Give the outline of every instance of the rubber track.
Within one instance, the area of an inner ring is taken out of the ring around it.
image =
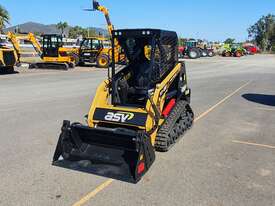
[[[189,105],[186,101],[180,100],[173,109],[172,111],[164,123],[159,130],[156,138],[155,147],[156,151],[162,152],[166,152],[180,140],[185,132],[192,127],[194,116],[194,115]]]

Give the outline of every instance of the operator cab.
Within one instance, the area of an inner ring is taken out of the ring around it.
[[[145,107],[147,101],[151,93],[155,88],[157,83],[161,82],[168,72],[170,72],[175,66],[178,61],[178,52],[177,48],[178,42],[178,38],[175,32],[151,29],[133,29],[131,30],[119,30],[113,31],[113,37],[112,46],[114,51],[114,39],[116,39],[124,52],[127,59],[125,67],[116,73],[116,64],[112,63],[112,100],[114,105],[133,106]]]
[[[197,47],[197,41],[193,40],[190,40],[186,42],[185,45],[189,48]]]
[[[5,35],[0,35],[0,48],[4,49],[8,49],[12,47],[10,46],[9,48],[9,43],[6,37],[3,36]]]
[[[58,57],[59,55],[59,48],[63,46],[63,39],[61,35],[55,34],[48,34],[46,35],[42,35],[43,40],[42,41],[43,49],[42,53],[43,57]]]
[[[81,43],[80,46],[80,62],[88,62],[92,63],[96,62],[98,56],[100,52],[104,47],[104,42],[102,41],[106,39],[103,38],[91,37],[87,38],[84,38]]]
[[[84,38],[81,43],[80,46],[81,49],[84,50],[98,50],[102,48],[103,48],[103,41],[99,39],[95,38]]]

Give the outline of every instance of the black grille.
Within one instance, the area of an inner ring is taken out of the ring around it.
[[[16,61],[15,56],[13,51],[3,51],[3,56],[4,64],[7,66],[11,66],[15,65]]]

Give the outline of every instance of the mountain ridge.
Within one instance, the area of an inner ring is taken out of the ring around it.
[[[4,31],[6,33],[9,31],[14,32],[19,30],[21,34],[22,33],[26,33],[33,32],[31,33],[50,34],[60,34],[60,29],[59,31],[56,27],[56,24],[46,24],[35,22],[30,21],[25,23],[9,27],[5,28]],[[95,27],[89,27],[89,29],[94,30],[98,33],[100,33],[104,35],[108,35],[106,34],[108,33],[106,29]],[[74,26],[68,26],[64,31],[65,36],[68,36],[69,30]]]

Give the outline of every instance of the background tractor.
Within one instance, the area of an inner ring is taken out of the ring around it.
[[[179,47],[179,51],[182,56],[187,56],[191,59],[196,59],[202,57],[212,57],[215,55],[213,49],[209,48],[207,44],[199,44],[198,41],[194,40],[190,40],[186,41],[183,47]]]
[[[222,56],[227,57],[231,57],[232,55],[232,49],[230,44],[224,44],[222,48],[221,47],[222,52]]]
[[[245,55],[246,55],[246,50],[241,46],[243,45],[239,44],[235,43],[236,44],[224,44],[224,46],[222,48],[222,56],[227,57],[241,57]]]
[[[184,45],[180,50],[182,56],[187,56],[191,59],[196,59],[201,57],[201,53],[199,48],[197,48],[197,42],[193,40],[189,40],[191,41],[186,41]]]
[[[231,48],[231,52],[234,57],[241,57],[247,54],[247,51],[243,48],[242,44],[241,44],[236,43],[232,44]]]
[[[196,47],[199,48],[202,57],[211,57],[215,56],[215,54],[214,50],[211,45],[207,42],[200,41],[202,42],[197,42],[197,43]]]

